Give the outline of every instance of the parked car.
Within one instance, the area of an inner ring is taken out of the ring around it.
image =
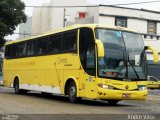
[[[150,89],[160,89],[160,80],[153,76],[148,76],[148,83],[147,87]]]

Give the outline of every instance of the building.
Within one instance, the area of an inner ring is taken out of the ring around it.
[[[25,23],[21,23],[19,26],[19,31],[20,31],[19,35],[19,39],[22,39],[28,37],[32,35],[31,27],[32,25],[32,17],[27,17],[27,22]]]
[[[49,27],[50,25],[50,30],[54,30],[58,28],[62,28],[67,25],[71,25],[76,23],[76,18],[79,18],[79,16],[78,12],[83,11],[81,12],[85,12],[87,11],[87,7],[73,7],[76,6],[87,6],[87,4],[86,0],[67,0],[67,2],[64,0],[51,0],[50,5],[51,6],[50,13],[50,22]],[[55,7],[57,6],[66,6],[64,7]]]
[[[160,12],[142,9],[129,8],[121,7],[106,5],[100,5],[96,6],[87,4],[86,0],[67,0],[67,2],[64,1],[66,0],[51,0],[50,4],[43,4],[43,7],[39,8],[34,8],[33,14],[32,33],[40,33],[44,32],[48,30],[53,30],[58,28],[62,28],[69,25],[81,23],[82,24],[90,23],[103,24],[107,24],[113,26],[119,26],[126,27],[133,30],[137,31],[143,34],[144,39],[155,39],[159,40],[160,38],[158,35],[160,35]],[[44,7],[47,6],[49,7]]]
[[[49,6],[48,8],[49,4],[45,3],[41,6],[43,7],[38,7],[33,9],[32,24],[32,29],[31,27],[32,31],[32,34],[35,35],[40,34],[42,33],[50,30],[49,27],[49,23],[50,19],[49,14],[50,16],[50,10]]]
[[[160,12],[147,10],[143,9],[141,9],[127,8],[114,6],[100,5],[99,8],[99,23],[109,24],[112,25],[126,27],[137,31],[141,33],[148,34],[160,34]]]

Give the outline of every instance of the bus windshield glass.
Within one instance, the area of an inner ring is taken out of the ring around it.
[[[136,33],[125,31],[111,30],[99,28],[97,28],[96,31],[96,38],[102,41],[104,48],[104,54],[105,52],[104,58],[98,58],[98,73],[100,77],[105,77],[115,79],[120,79],[125,80],[123,79],[136,80],[145,80],[147,79],[146,60],[146,55],[145,55],[143,39],[142,39],[141,35],[140,35]]]

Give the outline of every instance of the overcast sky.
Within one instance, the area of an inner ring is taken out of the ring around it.
[[[140,2],[153,1],[157,1],[155,0],[88,0],[86,1],[90,4],[104,4],[109,5],[120,4],[133,3]],[[142,9],[140,8],[147,9],[148,9],[156,11],[160,11],[160,0],[159,1],[159,2],[148,3],[142,4],[126,5],[121,7],[126,7],[137,8]],[[51,1],[49,0],[22,0],[25,4],[27,6],[40,6],[44,3],[48,3]],[[32,12],[33,8],[26,8],[25,11],[27,15],[28,16],[32,16]],[[13,35],[6,38],[14,39],[18,38],[18,35]],[[17,32],[18,32],[18,30],[14,31]],[[76,0],[75,1],[76,3]]]

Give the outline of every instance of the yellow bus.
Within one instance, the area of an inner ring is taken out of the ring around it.
[[[5,55],[3,67],[4,79],[4,85],[8,87],[12,87],[15,89],[15,93],[25,93],[31,90],[39,91],[43,93],[49,93],[68,96],[70,102],[75,102],[81,98],[98,99],[107,101],[111,104],[115,104],[122,100],[144,100],[147,96],[147,63],[145,51],[150,49],[153,53],[155,62],[158,62],[158,53],[151,47],[145,47],[141,35],[125,28],[117,27],[110,27],[105,25],[88,24],[84,25],[74,25],[55,31],[51,31],[38,36],[32,37],[27,39],[14,41],[10,42],[5,45]]]

